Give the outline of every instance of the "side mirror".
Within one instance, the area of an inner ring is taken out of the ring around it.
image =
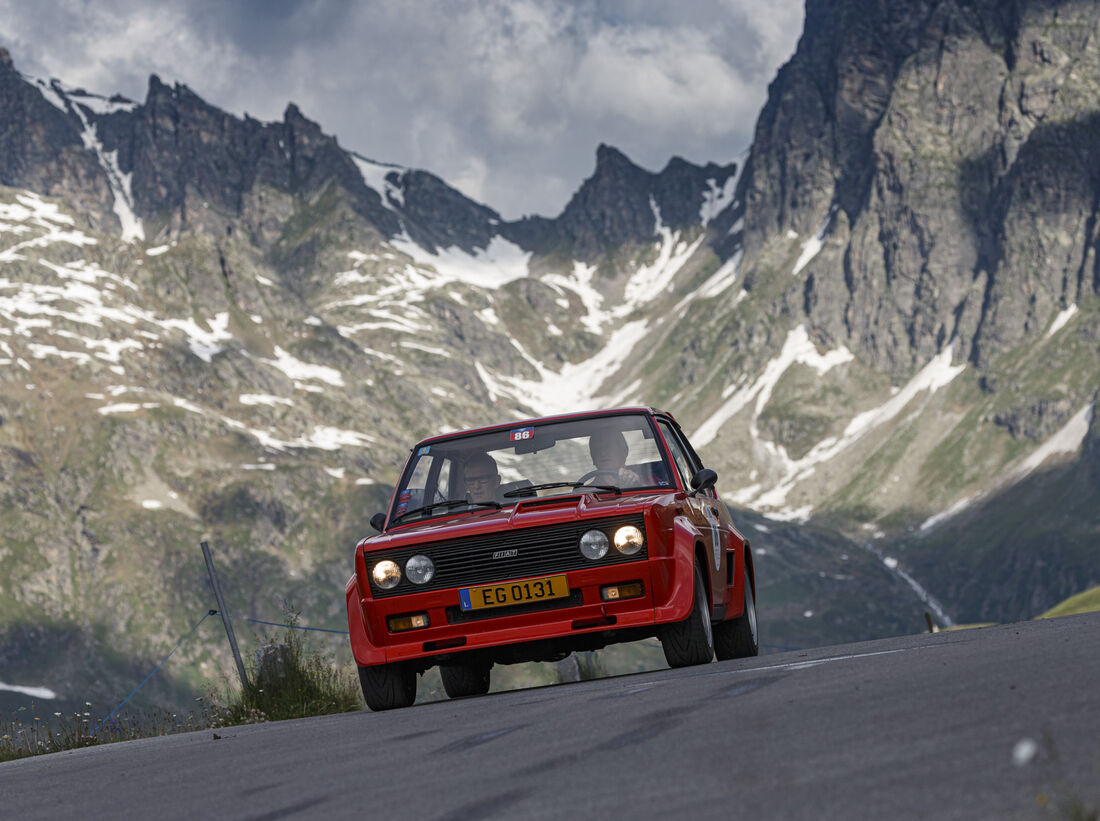
[[[716,483],[718,478],[717,473],[712,469],[702,468],[691,477],[690,483],[692,490],[696,493],[702,492],[713,488]]]
[[[382,532],[386,517],[386,513],[375,513],[370,520],[370,524],[376,531]]]

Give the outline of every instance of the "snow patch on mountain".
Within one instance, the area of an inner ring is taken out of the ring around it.
[[[697,296],[701,298],[711,298],[720,295],[733,285],[736,281],[744,251],[739,249],[733,256],[720,266],[718,270],[698,289]]]
[[[585,329],[591,333],[600,334],[605,326],[612,318],[611,312],[603,310],[604,297],[593,285],[598,266],[575,261],[571,276],[554,273],[543,276],[541,281],[563,293],[566,288],[575,293],[580,299],[586,314],[580,319]]]
[[[404,190],[398,185],[386,178],[391,174],[396,173],[398,178],[408,170],[404,167],[392,164],[375,162],[352,152],[350,156],[358,168],[367,186],[379,193],[383,205],[391,210],[395,210],[394,205],[404,208]]]
[[[293,380],[299,380],[322,381],[335,387],[342,387],[344,383],[343,375],[336,369],[326,366],[306,363],[293,356],[278,346],[274,346],[275,359],[260,359],[266,364],[278,369]]]
[[[700,209],[699,217],[701,225],[705,228],[710,222],[729,206],[737,204],[734,200],[739,182],[751,149],[747,149],[735,158],[736,168],[733,174],[726,179],[721,188],[717,187],[717,180],[713,178],[707,180],[707,190],[703,192],[703,203]]]
[[[756,416],[760,413],[766,405],[776,384],[789,367],[796,363],[807,365],[822,375],[834,367],[852,360],[854,356],[844,347],[820,355],[811,340],[804,325],[800,325],[790,331],[779,355],[768,363],[759,377],[749,386],[734,392],[721,407],[712,414],[697,430],[691,438],[696,447],[706,446],[716,438],[721,427],[753,400],[757,400]]]
[[[228,331],[229,316],[228,312],[220,312],[207,322],[209,329],[201,327],[192,317],[185,320],[176,319],[150,320],[165,328],[178,330],[184,333],[189,348],[193,354],[207,363],[211,362],[214,356],[224,350],[224,346],[219,344],[234,338]]]
[[[453,245],[433,254],[412,241],[405,233],[389,241],[393,247],[410,257],[421,266],[430,266],[438,275],[432,278],[431,285],[436,288],[454,282],[458,282],[488,289],[497,289],[514,280],[526,277],[531,253],[524,251],[516,244],[498,235],[494,236],[486,248],[476,250],[471,254]]]
[[[1053,434],[1035,450],[1010,469],[1004,479],[984,492],[965,495],[945,510],[926,519],[920,526],[921,533],[929,531],[980,501],[1026,478],[1050,459],[1059,456],[1075,455],[1079,453],[1092,422],[1095,410],[1093,403],[1089,403],[1074,414],[1065,425]]]
[[[1058,314],[1043,338],[1049,338],[1053,336],[1060,330],[1075,316],[1078,311],[1077,305],[1074,303]]]
[[[819,230],[808,240],[803,244],[801,253],[792,271],[792,275],[798,275],[805,267],[823,248],[828,229],[835,211],[835,207],[833,208]]]
[[[733,202],[740,171],[740,166],[737,173],[728,177],[720,189],[717,185],[717,180],[713,178],[706,180],[708,187],[703,193],[703,201],[699,214],[700,222],[704,227]]]
[[[1067,454],[1075,454],[1079,451],[1093,419],[1094,403],[1089,403],[1075,414],[1065,425],[1050,437],[1038,448],[1021,461],[1009,474],[1009,481],[1015,482],[1028,476],[1052,457]]]
[[[791,459],[782,446],[760,439],[756,426],[756,418],[765,406],[759,402],[750,428],[754,440],[773,461],[780,465],[780,477],[765,488],[758,484],[739,490],[730,497],[739,504],[750,504],[760,509],[782,511],[791,490],[814,473],[817,466],[831,460],[849,448],[865,435],[895,418],[918,395],[925,392],[931,394],[951,383],[965,369],[965,365],[952,366],[953,345],[949,345],[935,357],[902,388],[879,407],[857,415],[849,423],[840,437],[829,437],[816,444],[806,455],[797,460]],[[798,518],[805,520],[812,513],[812,509],[802,508],[798,512]]]
[[[948,520],[969,507],[976,501],[982,497],[982,494],[974,494],[964,496],[951,505],[950,507],[926,519],[920,526],[919,531],[924,532],[934,528],[944,521]]]
[[[655,218],[655,233],[660,237],[656,261],[651,264],[638,266],[625,285],[623,301],[610,312],[610,318],[622,318],[628,316],[640,307],[670,291],[675,278],[685,263],[704,241],[705,236],[701,235],[690,244],[680,239],[680,232],[673,232],[663,224],[658,206],[651,195],[650,202]]]
[[[57,699],[57,694],[51,689],[44,687],[16,685],[10,685],[0,681],[0,691],[6,691],[13,692],[28,696],[35,699],[52,700]]]
[[[601,396],[600,390],[605,380],[617,372],[647,333],[648,323],[642,319],[625,324],[610,335],[606,344],[595,356],[579,363],[567,363],[556,373],[528,354],[514,339],[513,344],[537,373],[537,380],[496,374],[476,361],[475,366],[493,401],[510,400],[543,416],[596,407],[605,404],[616,404],[617,396]],[[526,415],[522,410],[517,409],[517,416]]]
[[[293,406],[294,404],[293,400],[288,399],[267,394],[241,394],[238,398],[239,402],[244,405],[261,405],[274,406],[278,405]]]
[[[0,223],[0,233],[18,236],[34,234],[31,238],[23,240],[0,251],[0,263],[17,261],[28,259],[22,252],[31,249],[42,249],[56,244],[63,243],[80,247],[97,244],[97,240],[76,229],[66,230],[61,226],[74,226],[74,219],[62,213],[56,204],[46,202],[37,195],[30,192],[23,192],[16,195],[14,203],[0,203],[0,220],[12,220]],[[35,229],[41,229],[37,234]]]
[[[142,224],[133,211],[134,202],[131,187],[132,173],[122,173],[118,164],[118,150],[106,151],[98,138],[96,124],[90,124],[84,111],[79,107],[73,108],[83,126],[81,137],[86,149],[91,150],[97,157],[106,174],[113,197],[113,209],[122,226],[122,241],[131,242],[145,239],[144,230]]]

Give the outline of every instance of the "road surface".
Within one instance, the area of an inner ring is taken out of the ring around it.
[[[427,704],[381,714],[365,712],[233,728],[168,737],[113,744],[0,764],[0,817],[8,819],[252,819],[317,818],[514,819],[539,818],[1013,819],[1070,817],[1060,803],[1074,800],[1095,811],[1100,800],[1100,613],[987,628],[898,638]]]

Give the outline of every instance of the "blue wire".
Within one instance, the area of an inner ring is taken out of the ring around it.
[[[207,618],[213,615],[216,615],[218,611],[211,609],[199,621],[175,646],[161,662],[146,677],[136,689],[132,692],[109,714],[103,719],[99,723],[91,734],[92,737],[96,736],[101,727],[112,717],[155,675],[186,639],[190,637]]]
[[[284,627],[289,628],[308,631],[313,631],[349,635],[348,631],[323,628],[310,627],[278,623],[247,617],[244,619],[250,622],[272,626]]]

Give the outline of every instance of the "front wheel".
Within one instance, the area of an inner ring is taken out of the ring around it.
[[[675,668],[709,663],[714,658],[714,639],[712,631],[706,588],[700,568],[696,563],[694,570],[694,600],[692,610],[688,617],[681,622],[665,626],[661,634],[662,647],[666,660],[670,667]]]
[[[759,641],[755,598],[746,566],[744,577],[744,610],[741,616],[731,620],[722,622],[714,626],[715,649],[718,660],[724,660],[757,656],[759,651]]]
[[[444,689],[449,698],[482,695],[486,694],[490,687],[490,664],[475,664],[460,663],[456,664],[440,664],[440,675]]]
[[[367,706],[374,711],[381,711],[410,706],[415,701],[416,691],[416,673],[410,666],[399,663],[359,667],[359,674],[362,690]]]

